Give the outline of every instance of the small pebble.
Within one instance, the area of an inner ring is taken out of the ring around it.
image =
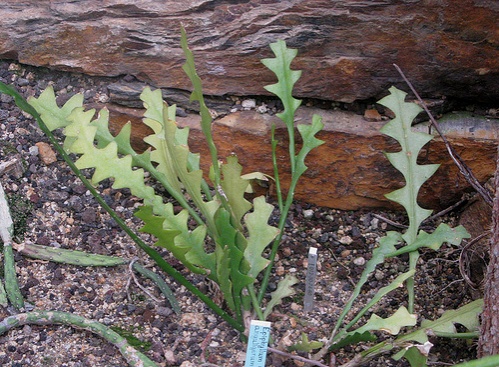
[[[360,266],[364,265],[366,262],[366,260],[362,257],[358,257],[353,260],[353,262],[354,264]]]
[[[382,117],[376,109],[367,109],[364,114],[364,119],[367,121],[373,122],[376,121],[381,121],[382,119]]]
[[[168,366],[169,365],[173,365],[177,363],[176,357],[176,353],[172,350],[171,349],[167,349],[164,353],[165,360]]]
[[[172,309],[168,307],[160,306],[159,305],[156,309],[156,313],[161,316],[166,317],[172,314]]]
[[[303,212],[302,212],[305,219],[309,219],[313,217],[314,213],[315,212],[311,209],[306,209],[308,210],[303,210]]]
[[[45,165],[49,165],[57,161],[57,158],[55,153],[50,146],[50,145],[44,142],[39,142],[35,144],[38,147],[39,153],[40,158]]]
[[[101,103],[105,103],[109,102],[110,99],[108,95],[104,93],[97,93],[95,96],[95,100]]]
[[[256,101],[253,99],[244,99],[241,104],[244,109],[251,109],[256,107]]]
[[[256,108],[257,112],[262,113],[260,114],[266,113],[268,109],[267,108],[266,104],[261,104],[263,105],[259,106]]]
[[[203,313],[185,313],[181,315],[180,324],[184,326],[191,325],[195,326],[200,329],[205,328],[206,324],[205,319]]]
[[[347,245],[351,244],[353,241],[353,239],[349,236],[344,236],[339,239],[340,244],[341,243]]]
[[[344,258],[348,257],[351,253],[351,250],[343,250],[341,253],[341,257]]]
[[[351,231],[352,235],[354,238],[358,238],[362,236],[360,229],[358,227],[354,226],[353,226]]]
[[[105,325],[111,325],[113,324],[113,320],[107,317],[102,318],[104,319],[98,320]]]
[[[29,85],[29,81],[27,79],[23,78],[18,78],[17,81],[18,85],[21,86],[25,86]]]
[[[97,214],[94,208],[86,208],[81,214],[81,218],[83,222],[88,223],[92,223],[97,221]]]
[[[374,277],[379,281],[383,280],[385,278],[385,274],[380,270],[378,268],[375,272]]]
[[[33,156],[35,156],[39,154],[39,149],[36,145],[34,146],[29,147],[29,154]]]

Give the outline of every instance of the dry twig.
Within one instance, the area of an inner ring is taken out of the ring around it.
[[[323,367],[327,367],[329,366],[323,364],[320,362],[302,357],[297,355],[292,354],[270,347],[268,347],[268,351],[299,361],[315,366]]]

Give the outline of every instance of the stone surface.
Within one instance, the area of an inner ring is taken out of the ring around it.
[[[36,143],[37,148],[38,146],[39,154],[40,158],[45,165],[49,165],[57,161],[57,157],[53,149],[52,149],[50,145],[44,142],[40,142]]]
[[[299,49],[299,56],[294,64],[295,68],[304,70],[302,78],[296,87],[296,96],[348,102],[380,96],[391,85],[402,86],[402,80],[391,64],[397,63],[425,97],[438,98],[443,96],[492,101],[497,100],[499,79],[499,33],[497,23],[499,16],[499,3],[494,0],[461,0],[458,5],[452,0],[428,1],[405,0],[393,1],[346,1],[304,0],[276,1],[269,0],[229,1],[194,0],[174,1],[145,0],[140,2],[112,0],[104,2],[92,0],[56,1],[20,1],[7,0],[0,7],[0,58],[15,59],[27,64],[107,76],[130,75],[157,87],[187,90],[191,87],[181,68],[183,57],[179,44],[180,24],[185,24],[207,95],[260,95],[266,93],[263,86],[274,82],[274,76],[261,63],[259,59],[272,56],[268,44],[284,38],[289,46]]]
[[[398,143],[378,133],[384,121],[366,121],[363,117],[350,112],[301,107],[297,114],[297,121],[304,123],[311,120],[312,114],[316,113],[322,116],[326,128],[317,136],[326,142],[310,154],[306,162],[309,168],[296,190],[296,198],[318,205],[347,210],[378,207],[394,208],[393,204],[384,198],[384,194],[404,185],[402,175],[392,167],[382,151],[398,151]],[[252,111],[240,111],[226,115],[212,125],[220,159],[236,153],[245,173],[260,171],[272,175],[270,139],[270,127],[273,122],[277,122],[278,157],[284,189],[289,187],[289,169],[285,128],[277,117]],[[449,140],[480,181],[485,182],[495,173],[496,143],[499,136],[499,123],[495,120],[478,119],[461,115],[448,115],[441,123],[441,128]],[[442,165],[435,175],[420,190],[420,204],[427,208],[442,209],[460,199],[463,193],[471,189],[449,156],[442,141],[436,137],[423,152],[420,163],[438,163]],[[143,150],[147,146],[139,143],[142,136],[151,134],[140,121],[142,111],[109,105],[115,133],[124,121],[132,121],[136,147]],[[190,114],[186,117],[177,117],[178,125],[191,127],[190,144],[192,152],[201,152],[203,169],[209,166],[208,150],[199,127],[199,119],[197,115]],[[421,124],[416,126],[423,131],[429,131],[427,126]]]

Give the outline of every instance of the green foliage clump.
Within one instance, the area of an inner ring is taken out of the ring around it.
[[[396,337],[403,329],[417,326],[418,317],[414,312],[415,306],[414,277],[420,250],[426,248],[437,250],[446,242],[458,246],[463,239],[470,236],[462,225],[453,229],[443,222],[431,234],[419,229],[421,224],[430,215],[432,211],[421,208],[417,201],[420,188],[438,169],[438,164],[422,165],[417,163],[418,156],[424,145],[433,139],[433,135],[412,131],[411,126],[413,120],[421,110],[417,104],[405,102],[406,93],[392,87],[389,95],[378,102],[393,111],[396,117],[382,128],[381,132],[395,139],[400,145],[399,152],[384,153],[392,165],[403,174],[406,183],[403,187],[386,195],[387,198],[401,205],[405,210],[409,219],[409,226],[405,233],[390,231],[384,237],[380,238],[378,247],[374,249],[371,259],[367,263],[328,340],[320,351],[314,356],[319,360],[329,351],[338,349],[346,345],[378,340],[373,331],[382,331]],[[359,354],[359,360],[368,360],[379,354],[389,351],[399,351],[393,355],[396,360],[405,357],[414,366],[426,366],[427,357],[432,345],[428,339],[428,330],[447,332],[446,336],[459,337],[455,326],[456,322],[474,333],[479,327],[478,316],[481,311],[483,300],[477,300],[457,310],[450,310],[434,321],[425,321],[413,331],[399,336],[392,341],[379,343]],[[367,281],[378,265],[384,263],[386,259],[409,253],[409,263],[405,272],[399,275],[386,286],[378,290],[374,297],[357,312],[348,323],[344,322]],[[408,296],[408,307],[400,306],[394,314],[384,319],[374,314],[362,325],[357,325],[367,311],[377,304],[381,298],[405,284]]]
[[[285,110],[276,115],[284,122],[288,132],[291,181],[287,196],[281,188],[276,153],[275,125],[271,130],[272,158],[280,219],[276,227],[269,225],[269,219],[274,207],[261,196],[249,201],[244,197],[250,183],[249,177],[257,177],[259,173],[245,176],[236,156],[230,156],[221,161],[211,131],[212,119],[203,97],[201,81],[196,72],[193,55],[188,47],[186,35],[182,29],[181,43],[186,59],[183,69],[193,84],[191,100],[199,103],[202,129],[210,152],[211,164],[209,172],[201,171],[199,155],[190,151],[188,144],[189,129],[179,127],[175,121],[175,106],[168,106],[163,102],[160,90],[144,89],[141,96],[145,109],[143,122],[154,132],[144,139],[151,149],[139,154],[130,145],[131,125],[126,124],[116,137],[108,129],[109,111],[84,110],[82,94],[74,96],[61,107],[57,106],[54,92],[50,87],[37,98],[31,98],[28,103],[8,86],[0,84],[0,90],[13,96],[20,107],[34,116],[69,165],[82,180],[99,202],[142,249],[166,272],[196,295],[235,329],[244,333],[247,321],[256,316],[264,320],[281,300],[294,294],[293,286],[298,280],[290,275],[282,280],[268,302],[263,302],[266,288],[298,181],[307,169],[305,162],[308,153],[324,143],[316,137],[323,127],[320,116],[314,115],[310,124],[295,124],[295,113],[302,102],[293,97],[292,90],[302,72],[290,69],[297,52],[279,41],[270,45],[275,57],[262,60],[263,64],[277,76],[277,83],[264,87],[282,101]],[[381,238],[328,339],[321,342],[310,340],[306,334],[288,350],[305,352],[320,349],[313,358],[320,361],[328,353],[350,344],[376,341],[381,330],[392,338],[365,349],[355,358],[359,364],[388,351],[394,352],[394,359],[406,358],[414,366],[425,366],[432,345],[427,337],[430,332],[440,336],[460,336],[454,324],[462,325],[474,334],[478,328],[478,317],[484,301],[477,300],[456,310],[448,310],[438,320],[418,322],[415,307],[414,277],[421,249],[438,250],[444,242],[456,245],[469,236],[462,226],[454,228],[442,223],[431,234],[421,230],[420,225],[432,212],[419,206],[417,199],[420,188],[438,169],[438,165],[421,165],[416,162],[420,151],[433,137],[428,134],[411,131],[412,121],[421,110],[417,105],[405,102],[406,93],[391,87],[390,94],[378,102],[393,111],[396,117],[380,130],[400,143],[400,151],[386,154],[387,160],[404,175],[405,186],[385,196],[403,207],[409,219],[409,228],[403,233],[391,231]],[[144,222],[141,230],[157,238],[154,246],[167,249],[191,272],[199,274],[218,284],[226,305],[225,309],[216,304],[164,260],[154,248],[147,245],[113,212],[92,186],[107,178],[112,178],[114,189],[126,188],[143,201],[143,206],[134,214]],[[347,317],[366,283],[377,267],[386,260],[406,253],[410,255],[406,269],[382,288],[354,315]],[[385,319],[373,313],[367,321],[364,317],[385,295],[405,285],[408,296],[408,307],[402,306]],[[146,172],[163,186],[182,208],[179,212],[145,181]],[[62,128],[65,138],[62,150],[52,135],[52,131]],[[147,347],[126,330],[115,329],[140,348]],[[81,173],[80,169],[93,169],[92,184]],[[295,133],[300,133],[302,143],[299,150],[295,141]],[[67,153],[75,154],[79,159],[72,163]]]
[[[286,125],[290,139],[291,186],[286,197],[281,190],[276,155],[275,125],[271,127],[274,170],[281,216],[277,228],[268,224],[274,208],[263,195],[250,201],[245,198],[250,182],[236,156],[230,156],[221,161],[212,134],[212,117],[204,101],[201,82],[195,68],[193,55],[188,47],[186,35],[182,29],[181,43],[186,59],[183,69],[193,84],[191,100],[199,103],[202,129],[209,149],[212,163],[209,172],[203,172],[200,167],[200,155],[190,151],[188,144],[189,128],[180,128],[175,121],[175,107],[163,103],[161,91],[145,88],[141,95],[145,110],[143,122],[154,132],[143,139],[151,148],[140,154],[134,151],[130,143],[131,124],[125,125],[116,137],[111,134],[108,127],[109,112],[104,108],[96,115],[95,110],[84,110],[82,94],[74,96],[61,107],[57,105],[53,89],[49,87],[37,98],[29,98],[29,106],[22,100],[16,100],[38,119],[42,128],[50,137],[55,129],[63,129],[64,139],[62,155],[85,183],[80,170],[93,169],[92,183],[87,185],[95,196],[100,197],[91,186],[105,179],[112,179],[114,189],[128,188],[133,195],[143,200],[143,206],[134,214],[145,223],[140,230],[156,237],[155,246],[167,249],[192,272],[201,274],[218,284],[231,315],[216,305],[164,261],[154,249],[144,244],[127,228],[133,239],[166,271],[184,284],[237,329],[243,332],[245,321],[256,316],[263,320],[282,299],[293,294],[292,285],[297,282],[293,276],[288,276],[265,306],[263,299],[288,212],[292,202],[294,191],[299,179],[307,169],[305,159],[309,152],[323,143],[314,136],[323,128],[320,116],[314,116],[311,123],[295,125],[294,115],[301,102],[292,96],[292,88],[302,73],[289,68],[298,51],[288,48],[283,40],[270,45],[275,57],[261,61],[277,76],[277,83],[266,87],[283,101],[284,111],[278,115]],[[173,203],[165,201],[145,180],[145,171],[161,184],[183,209],[176,213]],[[295,127],[301,136],[301,146],[298,151],[295,142]],[[75,154],[78,158],[74,163],[68,160],[67,153]],[[266,248],[270,248],[270,255],[265,255]],[[257,279],[263,271],[261,282]]]

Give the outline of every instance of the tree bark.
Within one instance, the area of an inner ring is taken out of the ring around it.
[[[492,235],[490,243],[490,261],[488,266],[487,275],[485,283],[484,304],[484,309],[482,315],[482,319],[481,334],[478,347],[478,357],[499,354],[499,155],[498,153],[497,165],[495,177],[495,196],[492,215]]]

